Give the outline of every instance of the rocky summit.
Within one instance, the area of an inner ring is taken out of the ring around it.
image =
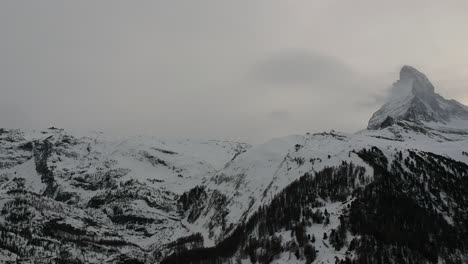
[[[464,123],[468,122],[468,108],[454,100],[446,100],[435,92],[435,88],[425,75],[410,66],[405,66],[401,69],[400,78],[393,86],[391,91],[390,98],[386,104],[378,111],[373,115],[369,122],[368,129],[375,129],[386,125],[385,121],[390,118],[393,120],[404,120],[414,122],[420,124],[427,124],[433,122],[450,126],[451,123],[463,122]]]

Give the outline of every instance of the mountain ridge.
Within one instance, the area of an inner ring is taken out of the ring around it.
[[[112,140],[99,136],[78,137],[56,128],[30,133],[19,130],[0,129],[0,262],[47,263],[348,263],[465,263],[468,259],[468,193],[468,125],[454,123],[465,114],[452,110],[466,107],[438,96],[427,77],[412,67],[404,66],[394,87],[396,93],[371,119],[372,127],[354,134],[333,131],[277,138],[255,146],[229,141],[163,140],[152,137],[134,137]]]

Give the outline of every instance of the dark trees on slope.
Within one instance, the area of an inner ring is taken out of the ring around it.
[[[343,162],[341,166],[334,168],[327,168],[313,175],[307,173],[299,179],[288,186],[279,194],[274,197],[270,205],[261,207],[249,220],[245,225],[238,226],[231,235],[215,247],[209,248],[197,249],[172,255],[165,259],[163,263],[217,263],[232,256],[239,249],[249,255],[252,260],[261,261],[261,263],[269,263],[275,255],[279,254],[281,246],[273,234],[284,229],[293,231],[302,253],[308,247],[305,258],[311,260],[315,257],[310,248],[305,231],[305,226],[308,222],[323,223],[328,221],[329,213],[325,214],[321,211],[313,208],[323,206],[316,198],[328,199],[335,201],[343,201],[348,198],[358,182],[363,183],[367,181],[364,168]],[[248,237],[254,230],[257,235],[258,239]],[[257,249],[266,251],[259,256]]]
[[[340,226],[328,233],[328,241],[338,251],[345,245],[347,231],[359,236],[350,243],[348,250],[355,251],[356,260],[345,259],[339,260],[339,264],[350,263],[436,263],[440,257],[448,263],[466,263],[468,250],[468,165],[448,158],[430,153],[410,151],[396,151],[391,164],[380,149],[374,147],[355,153],[374,169],[374,182],[370,183],[364,175],[364,169],[345,162],[337,168],[328,168],[314,175],[307,174],[291,184],[275,197],[270,205],[261,207],[244,225],[239,226],[224,242],[212,249],[203,249],[181,253],[181,256],[170,256],[165,263],[217,263],[232,256],[236,252],[246,253],[253,262],[268,263],[279,250],[274,235],[277,231],[292,230],[297,244],[282,250],[289,250],[299,258],[305,258],[308,263],[314,257],[308,241],[314,239],[304,236],[303,229],[310,223],[325,223],[327,218],[325,213],[315,208],[322,206],[317,197],[334,201],[343,201],[351,195],[355,197],[347,214],[340,218]],[[189,262],[173,262],[178,259]]]

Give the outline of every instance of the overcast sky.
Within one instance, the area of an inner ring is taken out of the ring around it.
[[[468,1],[395,0],[391,1],[359,0],[288,1],[222,0],[183,0],[121,1],[116,0],[42,1],[5,0],[0,2],[0,127],[38,129],[54,126],[78,131],[97,130],[111,133],[144,134],[159,136],[229,139],[257,143],[273,137],[334,129],[352,133],[365,127],[372,113],[378,109],[387,90],[398,77],[399,70],[404,63],[415,66],[432,80],[441,95],[468,103]]]

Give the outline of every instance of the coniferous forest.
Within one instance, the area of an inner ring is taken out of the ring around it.
[[[348,251],[354,251],[357,257],[352,260],[346,257],[336,259],[336,263],[437,263],[441,255],[447,263],[467,263],[461,254],[468,251],[468,218],[466,214],[468,207],[468,166],[464,163],[431,153],[411,151],[405,153],[398,151],[390,162],[379,148],[374,147],[353,152],[374,169],[374,178],[371,182],[365,175],[366,169],[344,161],[340,167],[327,168],[314,174],[307,173],[294,182],[273,198],[270,204],[262,207],[248,219],[245,225],[240,225],[226,238],[214,248],[203,248],[175,253],[164,260],[163,263],[223,263],[243,258],[249,258],[252,263],[269,263],[282,252],[288,252],[305,263],[311,263],[315,258],[317,238],[308,236],[305,230],[312,225],[326,225],[330,216],[328,212],[319,209],[323,205],[321,201],[338,202],[351,201],[346,212],[339,218],[339,227],[326,234],[329,245],[338,250],[346,247]],[[285,245],[277,235],[282,231],[291,232],[292,242]],[[195,196],[201,195],[197,190]]]

